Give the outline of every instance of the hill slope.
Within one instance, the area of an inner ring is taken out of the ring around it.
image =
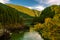
[[[33,17],[28,15],[25,13],[19,11],[14,8],[11,7],[4,4],[0,3],[0,23],[4,25],[8,25],[8,27],[13,27],[11,26],[16,27],[20,27],[21,26],[17,24],[22,24],[23,20],[26,20],[24,19],[28,20],[28,18],[33,18]],[[24,23],[26,23],[25,21]],[[16,26],[16,25],[17,25],[18,26]]]
[[[47,17],[52,18],[55,16],[53,15],[60,14],[60,5],[53,5],[51,6],[50,6],[44,9],[41,14],[40,19],[41,21],[39,22],[44,22],[45,18],[49,18]]]
[[[35,15],[33,11],[33,10],[30,9],[22,6],[11,4],[6,4],[6,5],[16,9],[17,10],[27,14],[34,17]]]

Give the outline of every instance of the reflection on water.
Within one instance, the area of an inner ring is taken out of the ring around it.
[[[26,32],[23,37],[22,40],[43,40],[43,39],[38,32]]]

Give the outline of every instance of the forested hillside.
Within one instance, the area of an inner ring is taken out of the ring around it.
[[[50,17],[48,18],[53,18],[54,16],[55,15],[59,13],[60,13],[59,9],[60,11],[60,6],[56,5],[51,5],[53,6],[50,6],[44,9],[41,14],[40,17],[41,22],[44,22],[44,19]]]
[[[39,22],[41,23],[36,24],[34,29],[38,31],[42,36],[45,40],[60,40],[60,5],[54,5],[50,6],[44,9],[41,14],[39,19],[41,20]]]
[[[13,28],[11,29],[18,28],[22,28],[20,27],[24,26],[25,22],[26,24],[25,20],[29,21],[28,20],[29,18],[33,18],[33,17],[26,14],[17,10],[16,9],[11,7],[4,4],[0,3],[0,24],[2,27],[3,28],[7,28],[8,29]],[[23,24],[23,22],[24,22],[24,23]]]
[[[24,19],[26,16],[27,20],[26,23],[25,23],[26,25],[30,25],[32,23],[31,21],[34,21],[33,24],[37,21],[37,19],[35,20],[35,18],[39,17],[41,13],[41,11],[35,10],[34,9],[29,9],[30,8],[24,7],[24,6],[14,5],[14,4],[6,4],[8,6],[12,7],[12,8],[15,8],[17,10],[27,15],[22,15],[20,14],[20,16],[23,16]],[[28,16],[28,15],[30,15]],[[26,20],[26,19],[25,20]],[[34,20],[35,20],[35,21]]]

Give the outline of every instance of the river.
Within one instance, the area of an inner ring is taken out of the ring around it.
[[[43,39],[39,33],[34,31],[32,32],[25,32],[23,37],[22,40],[43,40]]]

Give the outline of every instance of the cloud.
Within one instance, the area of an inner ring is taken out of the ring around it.
[[[33,7],[26,6],[28,7],[26,8],[33,9]]]
[[[32,7],[29,8],[40,10],[40,11],[44,10],[44,8],[48,6],[56,4],[54,5],[60,5],[60,0],[34,0],[40,4],[40,7],[39,5],[32,8]]]
[[[0,0],[1,3],[6,4],[4,3],[9,3],[10,0]]]
[[[60,5],[60,0],[48,0],[48,2],[47,3],[51,5],[55,4]]]
[[[28,8],[33,9],[41,11],[44,10],[45,7],[38,5],[39,6],[27,7]]]
[[[60,0],[34,0],[37,2],[41,4],[53,5],[53,4],[60,5]]]
[[[42,11],[42,9],[43,11],[45,7],[41,6],[35,6],[34,9]]]

